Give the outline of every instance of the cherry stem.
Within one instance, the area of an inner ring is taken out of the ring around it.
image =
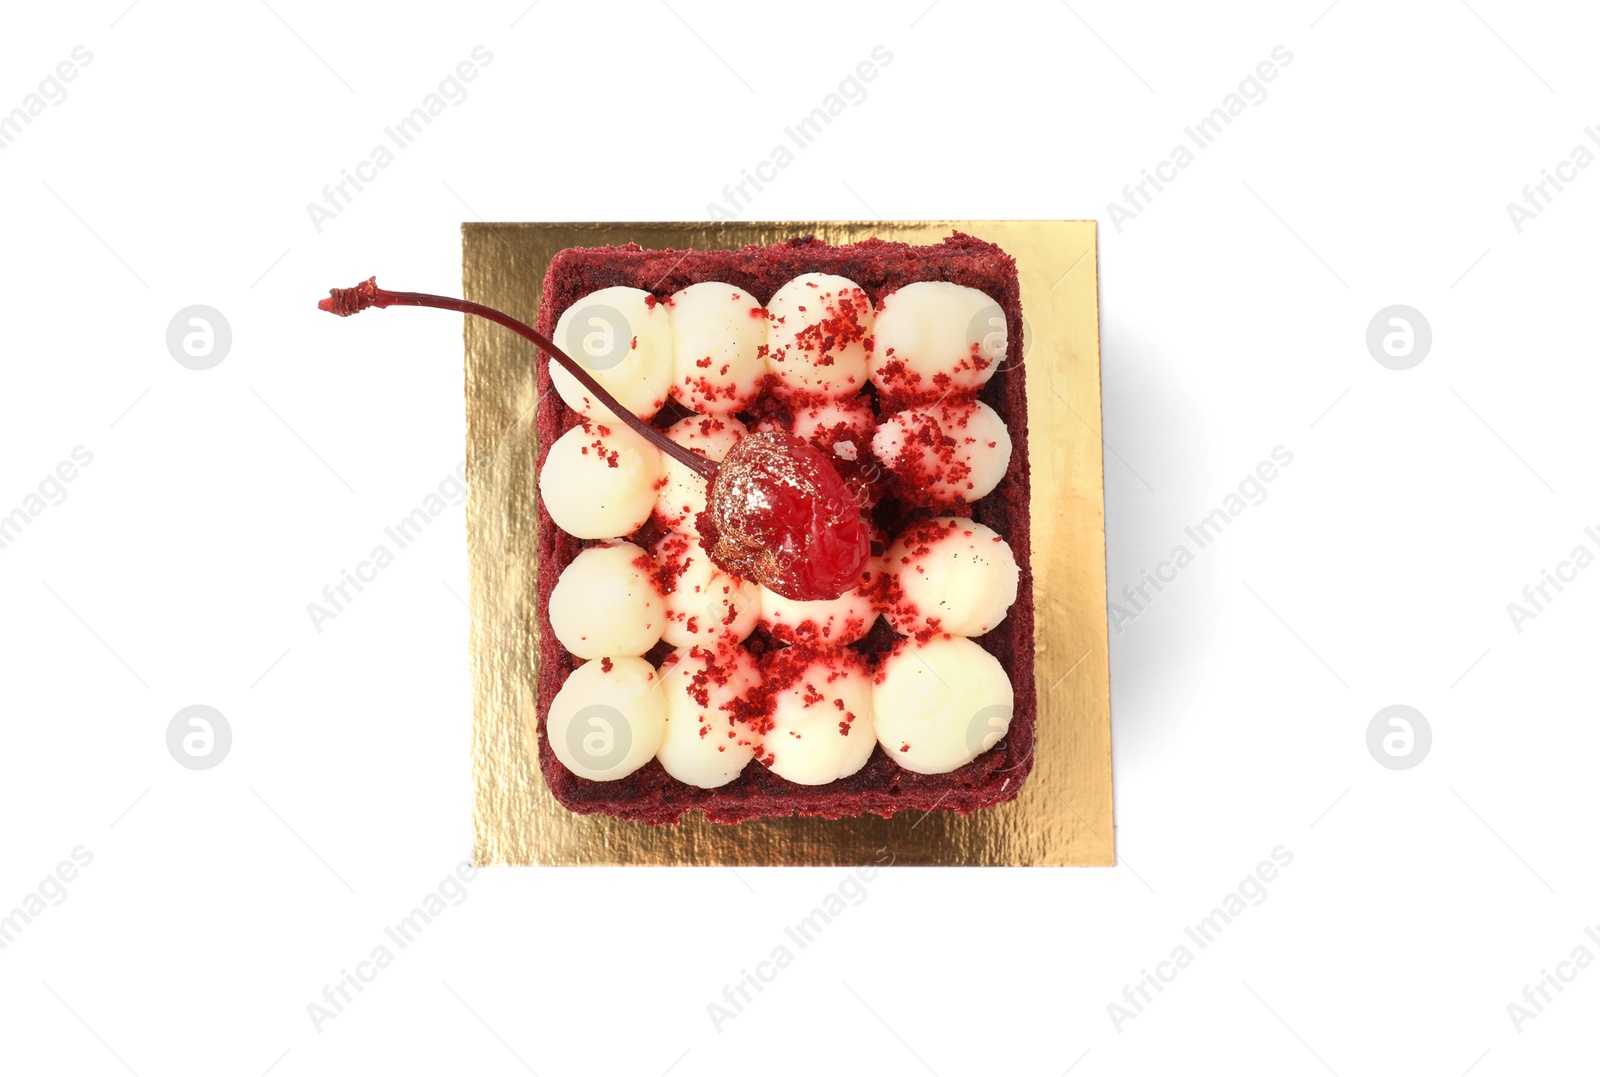
[[[318,308],[345,318],[370,307],[382,308],[394,305],[438,308],[478,316],[511,330],[544,350],[618,418],[650,443],[710,481],[718,470],[714,461],[672,441],[660,431],[625,408],[578,363],[545,336],[524,323],[500,311],[471,301],[424,293],[390,291],[376,286],[374,277],[352,288],[332,289],[328,298],[319,301]]]

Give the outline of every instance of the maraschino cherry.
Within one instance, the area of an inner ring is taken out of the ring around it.
[[[538,331],[493,308],[451,297],[380,289],[372,277],[352,288],[332,289],[318,308],[345,317],[370,307],[407,306],[433,307],[479,316],[509,329],[543,349],[616,416],[651,443],[708,481],[707,509],[695,523],[709,558],[728,573],[762,584],[783,597],[798,601],[833,600],[860,583],[870,552],[870,535],[854,496],[826,457],[813,445],[785,432],[752,433],[737,443],[720,464],[678,444],[622,406],[584,368]]]

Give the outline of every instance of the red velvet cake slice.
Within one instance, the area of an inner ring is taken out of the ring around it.
[[[535,328],[584,365],[617,404],[705,459],[682,460],[653,448],[541,350],[538,365],[538,747],[541,772],[566,808],[665,825],[696,809],[716,823],[794,814],[835,817],[936,808],[968,813],[1013,799],[1032,768],[1036,713],[1027,423],[1020,296],[1014,260],[996,245],[960,233],[925,247],[878,240],[833,247],[811,237],[734,251],[646,250],[633,246],[565,249],[549,265]],[[740,482],[755,483],[764,512],[788,495],[797,514],[828,501],[831,521],[797,546],[722,508]],[[953,337],[971,342],[970,354],[929,366],[922,343]],[[923,706],[959,711],[960,722],[930,729]],[[824,463],[816,476],[791,464],[797,446]],[[707,501],[707,478],[726,487]],[[858,570],[870,535],[868,569]]]

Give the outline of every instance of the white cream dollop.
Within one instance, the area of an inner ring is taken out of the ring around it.
[[[808,272],[779,287],[768,303],[768,337],[767,370],[776,376],[780,395],[800,394],[834,398],[851,395],[863,388],[867,379],[867,341],[874,331],[871,298],[854,282],[841,276]]]
[[[559,318],[551,340],[580,365],[623,406],[642,419],[650,420],[665,403],[673,375],[673,337],[666,305],[642,289],[618,286],[600,289],[575,301]],[[585,416],[612,420],[616,417],[554,359],[548,364],[552,382],[563,402]]]
[[[977,501],[992,492],[1004,476],[1011,460],[1012,442],[1004,422],[989,405],[980,401],[972,404],[944,403],[899,411],[877,428],[871,447],[878,459],[899,477],[905,494],[924,504],[948,504]]]
[[[774,694],[770,726],[756,752],[763,762],[777,775],[800,785],[821,785],[855,773],[865,765],[876,743],[873,731],[872,678],[854,651],[830,651],[812,661],[790,687]]]
[[[863,459],[867,455],[876,427],[876,417],[870,404],[864,396],[853,396],[800,407],[795,410],[790,428],[792,433],[824,450],[847,460]]]
[[[805,642],[830,646],[842,646],[863,638],[876,623],[879,613],[872,600],[861,587],[853,588],[837,598],[807,601],[790,599],[760,585],[760,624],[774,637],[786,643]],[[882,571],[882,560],[872,557],[863,571],[864,578],[870,579]]]
[[[552,701],[546,723],[547,738],[556,757],[574,775],[596,781],[617,780],[635,772],[654,757],[662,739],[666,718],[666,702],[656,683],[656,670],[644,659],[633,655],[590,660],[572,672]]]
[[[1018,593],[1020,571],[1012,550],[999,533],[970,519],[946,516],[915,523],[890,546],[883,559],[884,570],[895,578],[895,599],[884,614],[893,630],[907,636],[931,629],[939,633],[966,637],[981,636],[992,630],[1005,618]]]
[[[666,624],[664,599],[656,585],[648,552],[630,542],[617,542],[583,549],[563,570],[549,597],[548,614],[557,639],[567,651],[584,660],[621,655],[643,655],[658,642]]]
[[[698,538],[674,532],[665,536],[652,548],[652,556],[660,567],[666,607],[666,623],[662,638],[676,648],[698,644],[713,646],[742,642],[759,622],[760,598],[758,586],[728,574],[714,564],[704,550]]]
[[[999,303],[977,289],[942,281],[911,283],[883,297],[876,312],[873,332],[874,347],[868,363],[871,380],[881,391],[904,398],[939,396],[950,390],[976,389],[988,381],[1006,355],[1006,323]]]
[[[668,306],[672,336],[673,360],[670,394],[688,409],[700,414],[729,414],[746,406],[758,393],[766,370],[767,318],[765,309],[750,293],[736,286],[719,282],[700,282],[674,293]]]
[[[760,684],[760,676],[753,658],[740,646],[713,648],[698,646],[678,649],[666,658],[658,673],[666,710],[665,731],[656,756],[671,777],[699,788],[717,788],[735,779],[754,756],[757,737],[746,722],[737,720],[730,706]]]
[[[1008,731],[1014,708],[1014,691],[999,661],[970,639],[938,636],[925,643],[907,640],[882,663],[872,690],[873,713],[877,739],[889,757],[905,769],[920,774],[945,774],[966,764],[995,745]]]
[[[657,495],[656,515],[669,529],[690,535],[697,534],[695,518],[706,509],[708,481],[669,455],[662,454],[666,482]],[[695,415],[684,418],[663,431],[669,439],[719,463],[737,442],[749,432],[743,424],[731,415]]]
[[[598,421],[589,420],[570,429],[553,443],[539,472],[539,492],[553,521],[563,530],[580,539],[618,538],[633,533],[648,520],[657,500],[656,484],[664,474],[660,451],[616,420]]]

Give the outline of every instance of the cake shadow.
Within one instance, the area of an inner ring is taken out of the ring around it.
[[[1167,376],[1180,359],[1161,353],[1132,321],[1106,318],[1101,325],[1102,381],[1102,432],[1105,445],[1105,494],[1108,614],[1114,758],[1130,761],[1158,725],[1181,722],[1183,713],[1168,706],[1175,682],[1185,682],[1212,645],[1204,626],[1182,619],[1173,587],[1158,591],[1147,577],[1182,539],[1181,514],[1208,493],[1184,487],[1182,469],[1160,467],[1169,454],[1186,450],[1177,440],[1197,438],[1205,422],[1170,387],[1180,380]]]

